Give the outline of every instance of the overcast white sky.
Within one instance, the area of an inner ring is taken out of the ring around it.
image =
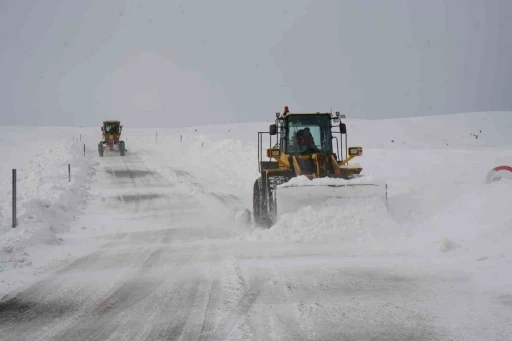
[[[268,121],[287,104],[292,111],[338,110],[354,118],[381,118],[474,111],[512,110],[512,0],[278,0],[126,0],[67,1],[63,0],[0,0],[0,125],[70,125],[99,126],[104,119],[121,119],[127,127],[175,127],[211,123]]]

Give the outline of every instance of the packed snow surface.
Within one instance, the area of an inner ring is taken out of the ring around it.
[[[382,120],[347,120],[349,144],[364,147],[364,155],[354,160],[363,167],[362,177],[349,180],[295,178],[280,188],[285,189],[315,185],[386,183],[388,191],[387,204],[378,198],[333,198],[309,203],[283,215],[270,230],[253,225],[251,220],[253,183],[259,175],[257,161],[257,132],[266,130],[271,122],[167,129],[135,129],[126,126],[123,133],[128,153],[123,157],[107,150],[103,158],[98,157],[99,128],[36,128],[0,127],[0,224],[0,339],[79,340],[129,339],[134,340],[186,339],[203,340],[369,340],[508,340],[512,332],[512,212],[512,182],[505,176],[490,184],[485,181],[491,168],[512,164],[512,112],[493,112]],[[17,227],[11,228],[12,171],[17,168]]]

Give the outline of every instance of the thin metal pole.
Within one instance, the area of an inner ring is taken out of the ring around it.
[[[343,146],[344,148],[343,141],[343,133],[341,131],[341,127],[340,129],[340,138],[339,145],[341,149],[340,154],[340,160],[344,160],[343,153]]]
[[[345,136],[345,141],[346,157],[348,157],[348,133],[346,133]],[[347,163],[348,165],[348,162]]]
[[[69,183],[71,178],[70,175],[70,165],[68,162],[68,181]]]
[[[12,227],[15,228],[17,224],[16,223],[16,181],[17,183],[16,176],[16,169],[13,169],[12,172],[13,183],[12,184]]]
[[[83,151],[85,157],[85,143],[83,146]]]
[[[269,148],[272,148],[272,136],[273,135],[269,134]],[[271,160],[270,156],[269,159],[270,160]]]

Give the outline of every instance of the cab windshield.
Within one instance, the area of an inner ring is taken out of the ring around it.
[[[119,125],[115,124],[106,124],[105,127],[105,131],[106,133],[115,134],[119,133]]]
[[[329,115],[314,115],[314,117],[297,115],[289,118],[286,130],[287,141],[286,146],[286,152],[289,154],[299,154],[322,153],[332,153],[331,124]]]

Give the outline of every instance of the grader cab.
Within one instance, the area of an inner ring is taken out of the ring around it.
[[[291,113],[286,106],[284,114],[276,113],[276,122],[270,126],[269,132],[258,132],[258,160],[260,176],[254,183],[253,192],[253,211],[255,223],[269,228],[276,223],[278,217],[283,213],[300,210],[303,206],[325,202],[327,198],[380,197],[387,203],[387,185],[364,180],[361,174],[362,168],[357,165],[352,166],[348,163],[354,158],[363,155],[363,147],[347,147],[347,128],[345,123],[341,122],[342,117],[338,111],[334,114],[327,112]],[[269,135],[269,147],[266,151],[267,160],[263,160],[263,135]],[[345,157],[343,152],[345,146]]]
[[[125,156],[125,142],[120,139],[121,134],[123,126],[120,123],[120,121],[110,120],[108,121],[104,121],[101,128],[103,140],[99,142],[98,147],[99,156],[103,157],[105,148],[111,151],[118,151],[121,156]]]

